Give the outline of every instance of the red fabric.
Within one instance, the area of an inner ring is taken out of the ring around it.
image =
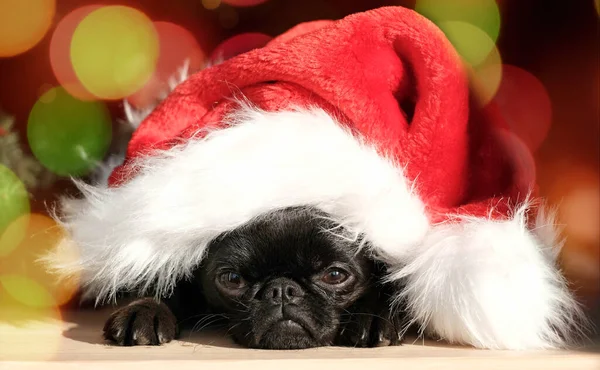
[[[413,11],[398,7],[387,7],[353,15],[338,21],[325,21],[303,24],[274,39],[266,46],[238,56],[194,75],[181,85],[144,121],[131,140],[125,164],[116,170],[111,177],[111,186],[117,186],[132,175],[127,168],[133,159],[153,149],[167,149],[175,139],[184,139],[205,125],[217,122],[234,107],[230,97],[244,97],[263,109],[278,110],[294,105],[319,105],[357,130],[388,155],[392,155],[402,164],[407,164],[406,173],[409,179],[418,178],[417,190],[427,205],[433,222],[444,220],[447,213],[458,212],[479,216],[488,215],[491,204],[497,206],[498,216],[506,215],[509,202],[516,202],[516,197],[527,193],[520,171],[499,134],[507,129],[492,105],[481,109],[470,99],[467,74],[459,57],[441,31],[429,21]]]

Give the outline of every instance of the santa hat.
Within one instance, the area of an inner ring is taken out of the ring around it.
[[[447,340],[485,348],[517,349],[562,346],[572,332],[579,311],[555,262],[560,246],[551,216],[532,207],[535,191],[533,180],[514,152],[514,139],[491,104],[481,109],[470,95],[467,74],[459,57],[441,31],[420,15],[400,7],[388,7],[350,16],[341,20],[301,24],[262,48],[238,56],[188,77],[143,121],[130,142],[125,162],[112,173],[109,185],[81,185],[85,198],[63,202],[61,219],[81,255],[76,266],[57,261],[61,271],[79,270],[85,291],[99,298],[113,297],[120,289],[144,292],[153,285],[158,295],[168,295],[177,280],[189,274],[200,262],[207,246],[215,237],[269,211],[295,205],[314,205],[366,242],[374,254],[388,265],[389,280],[399,286],[396,302],[405,305],[410,320],[424,331]]]

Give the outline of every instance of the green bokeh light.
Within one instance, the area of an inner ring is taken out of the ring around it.
[[[25,235],[27,224],[27,215],[29,214],[30,208],[28,193],[25,186],[11,170],[0,164],[0,257],[8,255],[19,243]]]
[[[81,176],[86,174],[102,160],[108,149],[111,141],[112,130],[110,116],[104,104],[100,102],[83,102],[69,95],[61,86],[50,90],[40,97],[31,111],[28,122],[27,133],[29,144],[34,155],[49,170],[61,176]]]
[[[498,6],[494,0],[417,0],[415,7],[416,11],[428,18],[438,25],[443,22],[452,21],[457,21],[469,23],[484,31],[495,43],[498,37],[500,29],[500,14]]]
[[[439,26],[453,45],[458,53],[461,55],[466,62],[473,66],[478,66],[484,62],[495,48],[493,40],[484,32],[471,24],[462,22],[449,21],[440,23]]]
[[[89,92],[102,99],[119,99],[129,96],[143,87],[153,74],[158,59],[159,51],[158,36],[151,20],[138,10],[124,6],[106,6],[92,12],[79,24],[73,35],[70,52],[71,61],[75,72],[80,81]]]

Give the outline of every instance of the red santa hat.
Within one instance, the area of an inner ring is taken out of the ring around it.
[[[420,15],[400,7],[388,7],[350,16],[342,20],[309,23],[298,26],[268,44],[192,75],[178,87],[143,121],[130,142],[125,162],[112,173],[109,185],[83,186],[84,199],[64,201],[62,221],[79,250],[80,258],[76,267],[58,261],[60,270],[79,269],[85,290],[99,298],[113,297],[119,289],[144,291],[154,283],[158,294],[168,294],[177,280],[196,268],[211,240],[259,215],[283,207],[309,204],[323,210],[357,236],[365,239],[375,255],[388,265],[390,281],[399,283],[397,301],[406,303],[410,320],[424,331],[447,340],[485,348],[520,349],[562,346],[571,332],[579,311],[555,262],[560,246],[551,216],[533,209],[534,182],[514,153],[513,139],[492,104],[481,109],[470,95],[467,73],[460,59],[440,30]]]

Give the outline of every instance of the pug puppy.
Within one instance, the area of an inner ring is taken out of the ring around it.
[[[390,286],[381,283],[384,267],[369,259],[365,248],[359,248],[359,241],[338,234],[343,231],[324,214],[310,207],[293,207],[272,212],[230,232],[224,234],[212,242],[202,263],[196,271],[193,278],[179,283],[172,297],[160,303],[150,298],[140,299],[114,312],[105,324],[103,337],[119,345],[157,345],[168,342],[177,337],[180,329],[187,323],[201,323],[206,317],[222,319],[234,341],[245,347],[267,349],[299,349],[330,345],[366,347],[396,345],[400,343],[400,315],[390,312]]]

